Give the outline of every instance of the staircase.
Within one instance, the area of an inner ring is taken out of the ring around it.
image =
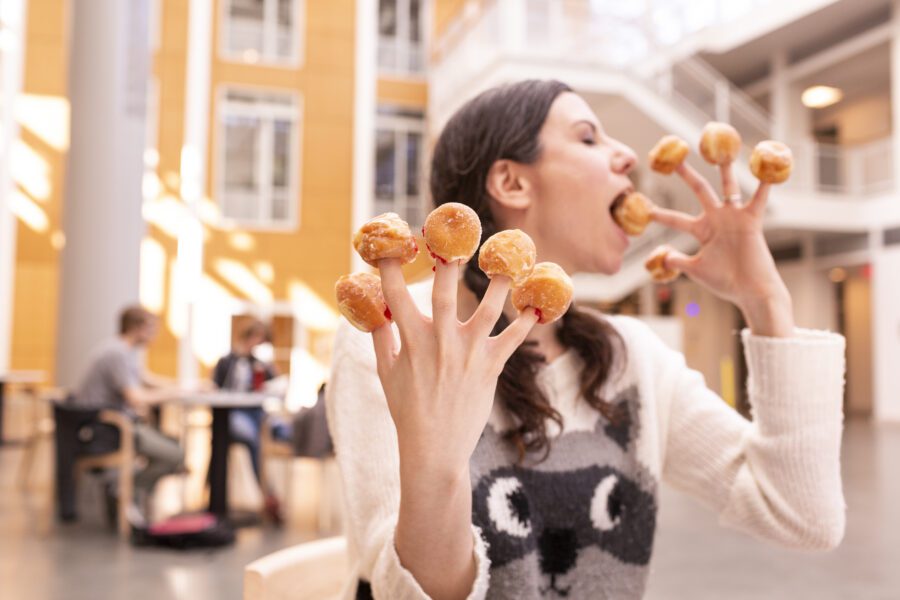
[[[640,113],[639,119],[628,118],[629,124],[643,120],[648,131],[671,132],[691,141],[699,140],[701,127],[711,120],[730,122],[740,131],[745,143],[735,172],[746,197],[759,184],[748,170],[749,153],[757,142],[770,137],[772,118],[759,104],[700,59],[676,50],[679,41],[659,26],[659,17],[679,2],[650,0],[638,3],[615,3],[604,0],[484,0],[473,3],[436,44],[429,73],[429,125],[435,135],[454,111],[476,93],[503,82],[530,78],[557,79],[567,82],[592,104],[606,123],[607,109],[597,107],[609,98],[621,98]],[[883,214],[887,205],[900,225],[900,203],[895,202],[891,139],[860,147],[828,146],[808,140],[785,140],[795,153],[795,169],[790,182],[772,192],[766,227],[839,231],[864,230],[871,219]],[[693,239],[653,226],[628,250],[621,271],[614,276],[578,275],[578,295],[594,301],[615,301],[650,281],[642,261],[657,244],[667,243],[687,252],[693,251]],[[690,12],[670,15],[677,27],[698,31],[729,19],[724,0],[715,3],[718,10],[689,25]],[[682,193],[674,195],[674,207],[692,211],[697,203]],[[616,136],[640,149],[656,141],[629,139],[626,134]],[[771,0],[751,0],[750,5],[764,5]],[[882,201],[860,202],[860,198],[874,198]]]

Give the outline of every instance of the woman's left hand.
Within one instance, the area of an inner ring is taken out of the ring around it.
[[[694,217],[683,212],[656,207],[652,218],[664,225],[690,234],[700,242],[700,249],[693,257],[673,250],[666,257],[666,267],[677,269],[718,296],[735,304],[741,309],[754,334],[775,337],[787,337],[792,335],[794,327],[791,297],[778,271],[763,234],[763,221],[770,184],[761,183],[750,201],[745,204],[741,204],[739,187],[733,176],[732,165],[721,166],[724,201],[720,200],[711,184],[693,168],[684,163],[676,170],[697,196],[703,208],[702,213]]]

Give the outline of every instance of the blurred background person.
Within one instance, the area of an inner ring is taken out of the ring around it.
[[[257,347],[269,341],[269,327],[259,319],[251,319],[241,330],[234,343],[231,351],[217,362],[213,372],[213,382],[219,389],[243,392],[259,392],[263,390],[266,383],[276,377],[276,371],[273,365],[260,359],[254,352]],[[230,432],[232,441],[245,445],[249,451],[255,476],[262,487],[260,444],[261,430],[265,421],[265,410],[261,407],[234,408],[230,415]],[[279,501],[271,489],[260,489],[264,497],[265,514],[276,524],[281,524],[283,520]],[[289,428],[279,421],[272,425],[274,439],[290,440]]]
[[[75,395],[69,400],[78,407],[120,410],[134,419],[135,452],[146,460],[146,465],[136,473],[134,480],[136,508],[140,518],[145,516],[147,503],[155,485],[163,476],[180,472],[184,467],[184,453],[177,441],[165,435],[147,421],[152,409],[163,402],[176,399],[180,391],[172,381],[146,371],[141,365],[141,351],[156,337],[159,319],[141,306],[133,305],[122,310],[119,317],[119,335],[96,348]],[[108,482],[106,490],[109,517],[114,517],[116,487]]]

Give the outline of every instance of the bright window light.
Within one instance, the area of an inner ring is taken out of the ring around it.
[[[818,85],[810,87],[805,90],[801,96],[801,100],[804,105],[810,108],[823,108],[834,104],[840,101],[843,97],[843,92],[838,88]]]

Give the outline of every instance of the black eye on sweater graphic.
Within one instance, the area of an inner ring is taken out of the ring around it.
[[[537,551],[541,571],[551,578],[551,586],[555,588],[555,577],[566,573],[575,566],[579,550],[589,546],[596,546],[628,564],[646,565],[649,561],[655,527],[655,499],[620,472],[611,467],[592,466],[587,468],[564,472],[544,472],[515,467],[500,468],[483,478],[474,492],[473,522],[481,528],[488,541],[488,553],[492,567],[497,567]]]

